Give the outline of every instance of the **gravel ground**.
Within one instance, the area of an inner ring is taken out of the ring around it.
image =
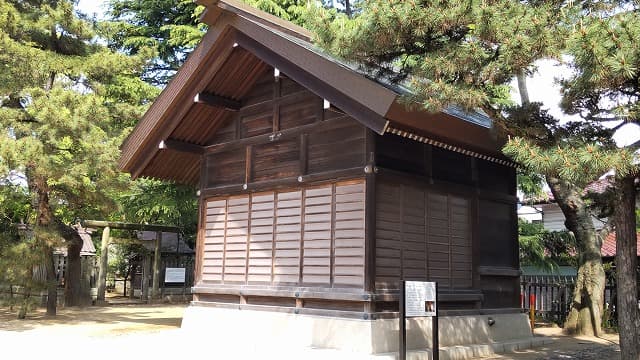
[[[544,336],[552,338],[554,340],[551,344],[510,354],[505,354],[490,358],[491,359],[544,360],[565,360],[570,359],[599,360],[603,359],[610,360],[620,359],[619,339],[617,334],[604,334],[601,338],[585,336],[569,336],[562,334],[562,329],[558,328],[537,328],[535,331],[536,336]]]
[[[252,347],[251,343],[225,350],[220,346],[214,347],[205,333],[198,334],[197,338],[179,329],[186,304],[164,305],[121,305],[117,305],[79,309],[61,309],[55,318],[47,318],[42,310],[31,313],[26,320],[17,320],[14,312],[0,307],[0,347],[4,353],[15,354],[28,359],[47,358],[110,360],[115,356],[127,359],[148,358],[173,360],[192,356],[207,359],[263,359],[280,358],[303,359],[327,359],[336,360],[340,358],[354,360],[353,356],[344,356],[331,351],[316,351],[312,354],[283,353],[281,348],[277,353],[269,354]],[[617,335],[607,334],[601,338],[589,337],[572,337],[563,335],[559,328],[540,328],[535,331],[537,336],[545,336],[555,339],[551,344],[519,352],[494,356],[488,359],[506,359],[529,360],[547,359],[556,360],[579,359],[592,360],[599,359],[614,360],[620,358]],[[69,354],[69,342],[73,351]]]

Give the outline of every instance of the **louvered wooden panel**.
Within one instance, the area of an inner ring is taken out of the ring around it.
[[[205,228],[205,235],[203,253],[202,276],[202,281],[214,281],[218,282],[222,280],[223,267],[224,247],[226,216],[226,210],[227,200],[217,200],[215,201],[208,201],[206,205]]]
[[[248,282],[265,282],[270,283],[272,275],[272,265],[274,230],[275,195],[272,191],[267,193],[253,194],[251,198],[251,220],[249,250],[248,271]]]
[[[277,193],[276,210],[275,250],[274,254],[273,279],[274,284],[283,283],[298,283],[300,275],[300,256],[302,197],[302,190],[297,191]]]
[[[448,196],[440,194],[429,193],[427,197],[428,216],[427,220],[428,230],[427,247],[429,251],[428,255],[429,273],[430,280],[438,282],[440,287],[446,288],[450,287],[450,271],[451,267],[450,250],[449,216],[448,201]]]
[[[341,184],[335,185],[335,202],[334,257],[333,281],[334,287],[364,287],[364,275],[365,229],[364,214],[365,204],[364,181],[355,183]]]
[[[223,278],[224,282],[246,282],[247,247],[249,220],[249,197],[247,196],[229,198],[227,202],[227,221]]]
[[[462,198],[449,196],[450,218],[450,229],[451,241],[452,287],[457,288],[470,288],[472,285],[472,260],[471,256],[472,252],[471,246],[469,217],[470,219],[469,208],[469,200]]]
[[[381,183],[377,185],[376,226],[376,283],[383,288],[392,287],[391,283],[397,283],[401,278],[401,256],[402,252],[401,217],[401,187],[385,183]]]
[[[376,286],[381,289],[397,287],[397,281],[402,278],[409,280],[426,280],[437,281],[442,288],[470,288],[472,284],[472,264],[471,231],[469,207],[469,200],[451,195],[434,193],[420,187],[380,182],[377,186],[376,224]]]
[[[425,281],[428,279],[427,266],[425,212],[426,208],[425,199],[425,191],[415,187],[404,186],[402,197],[402,213],[403,251],[402,272],[405,280]]]
[[[303,227],[303,270],[302,279],[303,283],[325,286],[330,286],[330,270],[332,227],[332,219],[333,185],[323,186],[323,187],[307,189],[304,192],[304,213],[305,219]]]

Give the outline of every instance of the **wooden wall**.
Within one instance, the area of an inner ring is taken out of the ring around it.
[[[205,155],[205,166],[202,182],[204,189],[213,189],[225,186],[257,183],[282,179],[295,179],[299,176],[327,173],[340,170],[362,168],[365,163],[365,135],[367,130],[360,123],[333,107],[325,109],[323,100],[283,75],[275,78],[272,71],[263,75],[253,89],[242,102],[243,106],[234,116],[230,116],[210,140],[209,149]]]
[[[364,181],[356,180],[300,188],[207,199],[204,223],[205,233],[202,265],[199,270],[204,284],[257,284],[279,286],[310,286],[327,288],[364,287]]]
[[[202,216],[199,248],[197,296],[203,300],[303,307],[303,301],[277,291],[286,288],[298,295],[298,289],[335,289],[331,296],[315,293],[304,300],[304,307],[361,311],[397,311],[397,302],[385,296],[395,291],[399,279],[437,280],[445,293],[464,293],[466,297],[452,298],[449,308],[498,307],[517,306],[517,224],[515,220],[515,170],[506,167],[390,134],[379,136],[332,106],[325,109],[323,100],[284,76],[275,77],[271,68],[242,101],[242,108],[221,124],[205,151],[201,179]],[[263,290],[248,298],[241,294],[223,292],[232,288],[246,290],[247,286]],[[364,172],[364,166],[374,164],[380,173]],[[340,303],[348,292],[353,294],[348,303]]]
[[[398,289],[398,279],[429,281],[437,281],[441,290],[454,289],[470,289],[472,285],[472,261],[470,200],[463,197],[429,190],[426,186],[408,185],[389,182],[379,182],[377,186],[376,225],[376,289]]]
[[[376,136],[376,164],[380,169],[376,195],[376,289],[396,289],[399,278],[437,280],[445,291],[459,292],[476,291],[479,295],[477,304],[485,308],[517,307],[519,298],[518,274],[519,270],[518,256],[515,169],[425,144],[409,141],[399,136]]]

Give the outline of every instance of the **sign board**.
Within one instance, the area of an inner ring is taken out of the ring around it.
[[[405,281],[405,307],[406,317],[435,317],[437,312],[436,305],[437,307],[436,296],[436,282],[410,281]]]
[[[185,268],[166,268],[165,271],[165,283],[184,283],[185,281]]]

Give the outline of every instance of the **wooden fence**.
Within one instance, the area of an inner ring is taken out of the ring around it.
[[[533,300],[533,306],[537,319],[547,322],[553,322],[560,325],[564,323],[571,309],[573,293],[575,288],[576,276],[536,275],[521,275],[521,308],[529,312],[531,308],[531,300]],[[605,311],[604,326],[610,326],[614,325],[617,319],[615,309],[615,294],[616,290],[615,279],[608,277],[606,281],[604,298],[605,306]]]

